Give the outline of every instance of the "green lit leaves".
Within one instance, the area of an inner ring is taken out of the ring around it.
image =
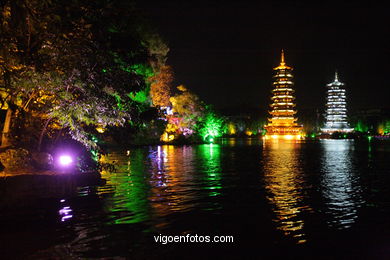
[[[202,118],[198,124],[198,132],[204,141],[210,142],[214,142],[214,138],[222,136],[224,132],[224,119],[220,117],[217,116],[214,112],[209,109],[208,110]]]

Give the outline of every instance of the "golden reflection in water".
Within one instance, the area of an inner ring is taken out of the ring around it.
[[[340,229],[349,228],[357,220],[357,209],[361,202],[361,188],[359,184],[358,177],[353,173],[355,172],[354,165],[352,161],[353,144],[354,144],[353,140],[321,140],[321,144],[324,150],[324,154],[322,160],[322,167],[323,176],[321,182],[322,186],[323,196],[326,200],[327,213],[330,213],[331,218],[328,222],[328,225]]]
[[[293,237],[297,243],[306,243],[304,228],[304,221],[301,216],[302,211],[311,209],[303,203],[303,196],[301,192],[304,182],[301,168],[297,156],[300,146],[299,141],[287,141],[281,140],[273,141],[271,140],[264,142],[263,146],[265,185],[268,194],[267,198],[270,203],[275,214],[274,222],[276,223],[279,230],[283,231],[286,236]]]
[[[236,138],[221,138],[220,140],[221,144],[231,146],[235,146],[236,144]]]

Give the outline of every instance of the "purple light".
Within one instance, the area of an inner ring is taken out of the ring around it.
[[[61,155],[59,158],[59,164],[62,166],[67,167],[65,166],[70,166],[73,162],[73,160],[71,156],[67,155]]]
[[[63,207],[63,208],[59,210],[59,214],[61,217],[61,221],[63,222],[73,217],[74,216],[70,213],[72,213],[72,209],[68,206],[67,206]]]

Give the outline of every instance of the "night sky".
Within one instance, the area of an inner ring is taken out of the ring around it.
[[[334,80],[335,69],[339,74],[339,79],[346,84],[349,109],[354,110],[373,108],[389,108],[388,96],[389,82],[389,40],[390,22],[388,9],[383,6],[376,6],[351,2],[342,4],[338,3],[317,5],[303,3],[270,2],[256,3],[241,1],[230,2],[226,1],[157,1],[141,0],[138,5],[168,43],[170,48],[168,63],[173,67],[175,74],[175,85],[184,84],[206,102],[215,105],[216,108],[237,107],[244,105],[266,110],[269,105],[273,69],[279,62],[281,49],[285,50],[287,64],[294,67],[295,85],[298,110],[324,109],[326,84]]]

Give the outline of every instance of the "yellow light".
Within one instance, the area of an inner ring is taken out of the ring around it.
[[[302,135],[300,134],[292,134],[280,135],[275,134],[271,135],[265,135],[264,138],[265,139],[267,140],[271,138],[272,139],[277,140],[275,139],[282,140],[298,140],[302,139]]]
[[[164,142],[169,142],[174,140],[175,138],[176,137],[172,134],[168,134],[167,132],[165,132],[161,135],[160,140]]]
[[[236,134],[236,128],[234,124],[233,123],[229,123],[228,127],[228,131],[230,135],[232,135]]]
[[[100,133],[104,133],[106,129],[104,127],[98,126],[97,128],[96,126],[96,131]]]
[[[254,133],[252,131],[248,130],[246,130],[245,134],[248,136],[250,136]]]

